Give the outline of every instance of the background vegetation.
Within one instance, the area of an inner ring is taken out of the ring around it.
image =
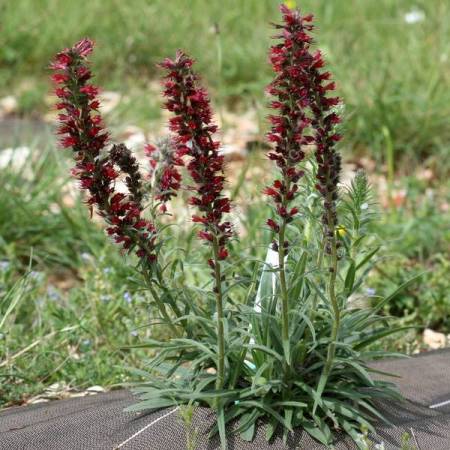
[[[268,38],[274,33],[269,23],[278,20],[278,0],[171,0],[135,0],[128,2],[95,0],[76,2],[65,0],[2,0],[0,12],[0,92],[8,95],[12,91],[19,93],[22,112],[27,113],[44,108],[43,95],[48,92],[46,63],[63,45],[68,46],[82,37],[89,36],[98,42],[98,49],[94,58],[99,83],[106,88],[132,94],[132,100],[123,112],[127,117],[141,113],[141,119],[146,120],[157,113],[153,102],[141,96],[156,73],[155,64],[181,47],[198,59],[198,68],[216,93],[216,99],[233,106],[264,102],[263,91],[271,76],[267,60]],[[428,156],[440,170],[439,160],[445,153],[450,134],[449,116],[450,112],[450,8],[446,0],[344,0],[322,1],[303,0],[300,5],[304,10],[314,11],[320,31],[320,45],[325,51],[345,102],[347,111],[347,145],[353,154],[369,151],[379,162],[383,159],[387,132],[394,151],[411,162],[419,163]]]
[[[54,137],[39,121],[48,111],[50,102],[47,63],[56,51],[87,35],[98,41],[94,61],[98,84],[121,94],[121,102],[106,119],[114,127],[133,123],[149,129],[159,120],[159,98],[153,94],[157,88],[155,63],[182,46],[198,59],[198,67],[212,91],[217,108],[238,114],[255,108],[259,117],[264,117],[266,99],[262,90],[272,77],[265,57],[272,32],[269,22],[278,20],[277,1],[261,0],[155,0],[70,2],[61,0],[0,0],[0,98],[12,95],[19,101],[14,114],[0,121],[0,405],[22,402],[52,386],[59,396],[71,388],[83,389],[95,385],[110,385],[126,380],[123,365],[139,366],[143,359],[143,351],[122,349],[150,331],[143,327],[152,313],[134,272],[89,216],[69,179],[67,155],[56,150]],[[346,0],[320,1],[304,0],[300,6],[316,14],[320,31],[320,47],[324,49],[345,103],[346,137],[342,147],[346,161],[368,168],[380,205],[379,221],[374,229],[382,245],[379,269],[370,274],[370,283],[361,288],[361,296],[374,296],[392,291],[392,287],[423,271],[422,282],[414,284],[394,300],[385,312],[422,327],[399,340],[386,342],[385,346],[412,352],[423,346],[421,334],[425,326],[446,335],[450,332],[450,240],[448,160],[450,133],[450,7],[445,0]],[[259,201],[264,163],[263,151],[258,148],[245,161],[231,167],[230,187],[240,207],[235,214],[242,230],[241,248],[257,243],[254,256],[264,257],[267,240],[263,227],[266,214]],[[194,258],[191,269],[192,280],[202,283],[202,270]],[[199,250],[188,229],[181,237],[191,242],[192,256]],[[20,147],[29,149],[19,162]]]

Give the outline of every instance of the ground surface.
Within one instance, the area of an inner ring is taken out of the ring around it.
[[[122,412],[134,400],[128,391],[119,390],[110,393],[28,407],[12,408],[0,414],[0,431],[3,436],[0,449],[25,448],[50,450],[64,448],[68,450],[119,448],[134,450],[144,449],[161,450],[186,450],[188,438],[196,450],[215,450],[219,448],[217,439],[208,442],[207,435],[215,420],[214,414],[205,408],[197,408],[192,423],[188,427],[177,408],[170,408],[148,414],[134,414]],[[386,450],[396,449],[447,450],[450,431],[450,392],[449,351],[424,355],[412,359],[395,361],[385,361],[377,363],[377,369],[400,375],[398,383],[401,391],[408,401],[394,405],[384,405],[385,411],[393,425],[378,424],[376,436],[371,437],[374,443],[383,444]],[[289,437],[287,445],[283,444],[281,437],[276,437],[269,445],[264,440],[264,425],[260,424],[253,443],[248,443],[229,433],[229,449],[234,450],[281,450],[303,448],[319,450],[325,448],[299,430]],[[340,439],[336,443],[336,450],[357,448],[349,439]]]

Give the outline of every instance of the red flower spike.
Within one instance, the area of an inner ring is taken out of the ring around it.
[[[124,146],[114,146],[109,155],[102,155],[108,139],[108,133],[103,129],[101,117],[97,111],[100,105],[97,87],[88,83],[92,76],[88,66],[87,56],[93,51],[93,42],[84,38],[74,46],[59,53],[50,67],[55,71],[51,78],[56,85],[55,94],[62,100],[57,103],[56,108],[62,112],[58,117],[61,124],[57,132],[63,136],[61,143],[63,147],[73,148],[76,165],[71,172],[80,182],[81,189],[88,190],[90,197],[86,200],[89,206],[96,205],[98,212],[109,225],[106,230],[109,236],[125,250],[136,247],[138,256],[151,264],[155,259],[155,227],[141,216],[142,209],[140,187],[140,176],[137,164]],[[119,166],[122,173],[126,175],[126,181],[129,191],[128,195],[115,192],[114,180],[120,175],[114,164]]]
[[[323,198],[324,213],[322,220],[324,224],[324,234],[327,239],[332,236],[337,223],[336,202],[338,195],[337,187],[341,168],[341,158],[334,145],[342,139],[341,135],[335,132],[334,126],[340,122],[340,118],[336,112],[329,112],[332,108],[340,103],[340,99],[336,97],[327,97],[327,93],[335,90],[336,84],[331,80],[331,72],[322,70],[326,63],[319,49],[313,53],[310,47],[311,40],[307,33],[312,30],[312,16],[301,16],[300,11],[292,11],[285,7],[282,9],[284,21],[283,29],[292,33],[294,29],[302,31],[302,35],[296,33],[293,45],[302,50],[296,53],[297,63],[302,69],[297,88],[306,93],[305,105],[307,104],[312,113],[312,119],[311,124],[314,131],[313,141],[316,148],[315,154],[318,165],[317,183],[316,188]]]
[[[298,166],[304,160],[305,154],[302,146],[314,141],[314,137],[307,134],[311,124],[310,115],[307,109],[310,104],[309,90],[305,82],[305,67],[311,64],[320,62],[320,53],[314,61],[310,55],[310,61],[305,60],[305,55],[312,41],[309,31],[314,27],[310,24],[313,16],[302,16],[298,10],[291,10],[285,5],[281,5],[280,9],[282,13],[284,23],[275,27],[281,31],[277,37],[281,40],[270,48],[270,59],[275,75],[274,81],[268,86],[268,92],[276,97],[269,106],[277,112],[269,117],[272,127],[267,139],[274,143],[274,147],[268,155],[269,159],[274,160],[281,171],[282,180],[275,180],[272,187],[265,188],[264,193],[272,198],[278,214],[284,223],[292,220],[292,216],[287,212],[298,188],[297,183],[303,175],[303,171],[299,170]]]
[[[195,185],[190,188],[197,194],[189,200],[189,204],[196,206],[200,214],[195,214],[192,218],[193,222],[204,224],[204,230],[197,233],[199,237],[210,242],[215,241],[221,246],[219,250],[219,259],[225,259],[228,255],[225,246],[226,241],[232,236],[231,224],[227,222],[222,222],[223,214],[230,212],[231,208],[229,199],[223,196],[224,181],[223,170],[223,156],[219,155],[218,150],[220,143],[214,140],[213,134],[217,131],[216,125],[212,123],[212,113],[208,96],[206,90],[199,85],[198,77],[192,70],[193,60],[179,50],[174,59],[166,59],[159,65],[168,71],[164,83],[165,107],[175,115],[170,120],[170,128],[176,135],[173,142],[176,148],[175,154],[181,159],[186,155],[191,158],[187,166],[188,170]]]

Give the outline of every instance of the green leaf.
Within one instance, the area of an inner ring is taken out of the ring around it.
[[[253,440],[255,433],[256,427],[256,423],[254,422],[251,424],[250,424],[246,430],[241,432],[240,435],[243,440],[250,442]]]
[[[148,400],[142,401],[138,403],[125,408],[125,411],[129,412],[148,411],[159,409],[167,407],[176,405],[176,401],[174,399],[164,398],[154,398]]]
[[[293,431],[292,428],[285,420],[281,415],[268,405],[264,403],[260,402],[262,403],[252,400],[246,400],[240,403],[240,404],[244,406],[252,406],[256,408],[261,409],[265,412],[273,417],[278,420],[279,424],[280,423],[290,431]]]
[[[288,406],[302,408],[309,406],[307,405],[309,404],[301,402],[297,401],[277,401],[279,402],[274,402],[272,406],[274,407],[283,406],[290,407]]]
[[[289,408],[285,408],[284,411],[285,420],[288,425],[289,425],[291,429],[292,427],[293,409]],[[288,435],[288,428],[285,428],[283,434],[283,441],[286,446]]]
[[[345,295],[348,296],[352,293],[355,279],[356,269],[355,263],[352,259],[351,262],[347,272],[344,284],[344,287]]]
[[[301,420],[301,425],[306,432],[312,437],[323,444],[328,446],[330,442],[329,438],[327,436],[324,432],[317,427],[317,425],[310,421],[305,420]]]
[[[267,441],[270,441],[272,438],[279,424],[279,423],[276,419],[272,417],[269,421],[266,427],[266,431],[265,436]]]
[[[236,431],[236,433],[240,433],[240,435],[243,440],[251,442],[253,440],[256,429],[256,421],[260,415],[260,413],[258,410],[254,409],[243,414],[240,418],[240,423],[239,427]]]
[[[259,344],[248,344],[245,346],[251,350],[258,350],[263,352],[274,357],[282,363],[284,360],[282,356],[278,353],[272,349],[266,346]]]
[[[217,416],[217,420],[219,435],[221,443],[221,450],[227,450],[227,442],[225,424],[225,420],[224,409],[222,405],[218,406]]]
[[[354,350],[359,351],[365,347],[376,341],[393,334],[403,331],[411,329],[418,329],[414,326],[403,326],[405,327],[389,328],[380,330],[378,329],[371,333],[369,333],[369,336],[361,341],[357,344],[353,346]]]
[[[405,282],[383,300],[379,303],[377,304],[373,310],[373,313],[375,313],[381,310],[381,309],[401,292],[420,278],[427,272],[423,272],[419,274],[418,274]]]
[[[307,252],[303,252],[302,255],[297,262],[291,277],[290,278],[292,284],[292,288],[290,290],[289,295],[295,303],[299,299],[304,283],[304,278],[307,260],[307,256],[308,256]]]
[[[319,405],[321,405],[321,396],[323,392],[326,385],[328,379],[328,375],[326,373],[322,372],[319,380],[317,389],[316,391],[312,391],[313,393],[314,403],[312,413],[315,414],[316,410]]]
[[[19,302],[23,297],[28,285],[28,275],[15,283],[11,289],[7,292],[5,296],[1,299],[3,304],[7,304],[8,305],[4,314],[0,319],[0,330],[1,330],[6,321],[7,318],[12,312]]]
[[[356,266],[356,270],[357,270],[364,266],[375,254],[379,251],[381,247],[376,247],[376,248],[367,254]]]
[[[342,420],[342,425],[344,429],[352,438],[360,450],[367,450],[367,446],[361,439],[361,434],[360,432],[356,430],[355,426],[349,422],[345,420]]]

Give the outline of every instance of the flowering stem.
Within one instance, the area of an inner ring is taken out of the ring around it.
[[[223,172],[223,157],[218,151],[220,143],[214,140],[213,136],[217,129],[212,120],[212,111],[206,90],[201,87],[197,76],[192,70],[193,60],[179,50],[174,60],[167,59],[160,65],[167,71],[164,94],[166,99],[165,106],[175,115],[170,120],[170,129],[176,134],[173,141],[177,149],[177,154],[181,158],[186,155],[190,157],[187,168],[195,185],[189,188],[196,194],[188,201],[201,213],[192,216],[193,222],[202,224],[204,229],[198,232],[199,238],[207,242],[212,250],[212,258],[208,260],[215,282],[214,291],[216,299],[217,331],[217,366],[216,389],[222,389],[225,381],[225,353],[222,278],[220,262],[228,258],[227,242],[233,234],[232,225],[229,221],[223,221],[223,215],[230,212],[231,207],[229,199],[222,194],[225,180]],[[221,406],[218,399],[215,406]]]
[[[320,248],[317,259],[317,270],[319,274],[321,273],[323,260],[325,249],[326,244],[324,242]],[[312,316],[313,318],[316,316],[317,302],[318,298],[318,294],[316,291],[313,298],[312,307]]]
[[[336,188],[340,167],[340,158],[338,165],[332,158],[336,156],[333,149],[329,148],[325,157],[328,159],[329,165],[324,175],[326,189],[322,188],[322,192],[324,194],[324,204],[325,208],[324,221],[326,222],[325,239],[327,252],[329,257],[329,268],[328,291],[329,298],[333,314],[333,322],[327,356],[323,373],[326,379],[330,373],[335,355],[336,349],[336,342],[339,330],[341,311],[336,296],[335,289],[338,258],[337,252],[336,229],[336,215],[335,204],[337,196],[336,192]],[[320,130],[325,130],[329,129],[324,119],[324,115],[320,107],[315,108],[316,127]],[[322,105],[321,95],[318,91],[312,92],[312,98],[315,105]],[[320,131],[316,133],[318,145],[321,144],[323,138]],[[330,190],[329,186],[334,186]]]
[[[328,348],[327,357],[324,369],[324,374],[326,378],[330,373],[334,358],[336,349],[336,344],[340,323],[340,308],[335,293],[335,289],[337,266],[338,257],[337,256],[336,233],[335,231],[334,220],[332,216],[332,212],[328,210],[327,217],[329,230],[332,230],[332,236],[330,236],[329,241],[331,248],[331,253],[329,256],[330,264],[329,271],[328,290],[330,301],[333,310],[334,318],[331,334],[331,341]]]
[[[223,388],[224,382],[224,367],[225,351],[224,330],[223,321],[224,317],[223,312],[223,302],[221,268],[219,258],[219,243],[217,237],[214,236],[212,244],[213,249],[215,284],[216,303],[217,325],[217,334],[218,356],[217,368],[216,389],[219,390]]]
[[[282,303],[282,307],[281,311],[282,315],[282,338],[284,342],[287,342],[289,338],[289,307],[285,268],[285,245],[284,247],[286,227],[287,223],[284,217],[280,224],[280,229],[278,235],[278,261],[279,269],[280,287]],[[284,182],[287,188],[288,192],[290,188],[290,181],[285,176]],[[287,203],[286,195],[283,195],[282,202],[284,208]]]

